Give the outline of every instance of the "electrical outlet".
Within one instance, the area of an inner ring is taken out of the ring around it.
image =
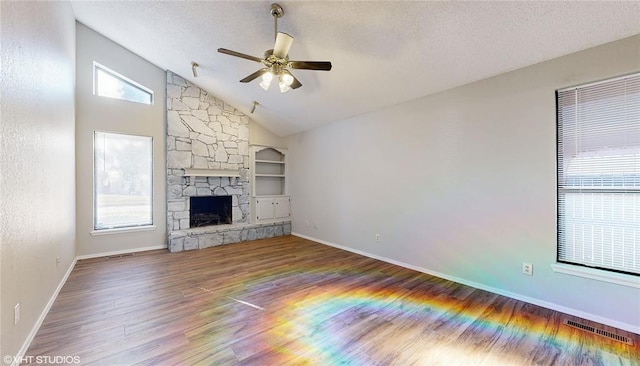
[[[16,325],[19,323],[21,316],[21,304],[19,303],[17,303],[14,308],[14,325]]]
[[[377,242],[381,242],[381,235],[379,234],[375,234],[375,241]]]
[[[526,275],[532,276],[533,274],[533,265],[529,263],[524,263],[523,261],[522,266],[522,273]]]
[[[60,257],[56,257],[56,266],[60,265],[61,262]]]

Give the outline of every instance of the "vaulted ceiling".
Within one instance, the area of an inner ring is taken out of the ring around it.
[[[330,60],[333,64],[332,72],[293,70],[304,87],[281,94],[276,85],[266,92],[258,86],[259,80],[244,84],[237,82],[262,66],[258,63],[218,53],[217,48],[225,48],[260,57],[274,44],[273,18],[270,13],[271,1],[72,1],[73,10],[79,21],[160,67],[177,73],[248,114],[254,100],[260,104],[251,118],[279,135],[287,135],[390,106],[605,43],[640,33],[640,2],[575,2],[519,1],[508,2],[390,1],[280,1],[285,13],[279,20],[279,29],[295,38],[289,54],[291,60]],[[197,78],[192,77],[191,60],[200,64]]]

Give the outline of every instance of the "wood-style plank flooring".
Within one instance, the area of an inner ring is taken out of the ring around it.
[[[59,295],[27,352],[27,356],[78,356],[83,365],[487,365],[640,365],[640,336],[610,328],[606,329],[633,338],[635,346],[631,346],[577,330],[560,323],[565,318],[584,321],[561,313],[455,283],[292,236],[287,236],[171,254],[161,249],[113,259],[102,258],[79,261]]]

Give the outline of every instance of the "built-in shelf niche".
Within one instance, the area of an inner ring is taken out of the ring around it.
[[[291,215],[291,203],[287,187],[287,169],[286,167],[287,149],[275,147],[256,145],[251,145],[250,161],[252,194],[251,203],[251,219],[253,223],[271,222],[273,221],[290,219]]]
[[[265,160],[256,160],[255,162],[256,176],[265,176],[280,177],[284,177],[285,173],[285,166],[284,162],[280,161],[277,162]]]
[[[252,183],[253,191],[253,196],[263,196],[286,195],[286,149],[264,146],[252,145],[253,170],[252,174],[254,179]]]

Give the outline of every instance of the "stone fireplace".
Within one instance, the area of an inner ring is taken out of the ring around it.
[[[249,224],[249,118],[228,104],[171,72],[167,71],[167,213],[168,247],[172,252],[210,247],[216,245],[290,234],[291,230],[290,220],[266,224]],[[230,217],[216,218],[217,212],[193,218],[194,198],[201,198],[205,201],[215,201],[217,197],[227,197],[226,209],[230,209]]]

